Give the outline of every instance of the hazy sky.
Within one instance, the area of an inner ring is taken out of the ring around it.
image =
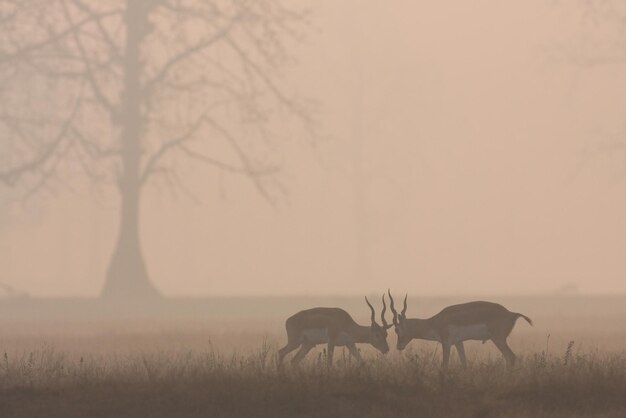
[[[580,67],[573,58],[588,41],[578,2],[481,0],[470,2],[342,0],[315,1],[314,29],[296,53],[299,63],[285,73],[301,94],[319,100],[323,145],[315,151],[299,140],[282,150],[290,196],[275,212],[243,181],[196,170],[188,181],[201,202],[152,188],[143,201],[143,245],[153,282],[166,294],[366,293],[391,288],[416,294],[462,293],[475,295],[550,292],[572,281],[584,292],[626,292],[626,154],[588,154],[625,133],[626,75],[623,63]],[[1,281],[36,295],[95,294],[100,290],[117,228],[115,195],[61,193],[58,198],[4,209],[0,233]],[[360,223],[355,221],[353,160],[356,150],[361,148],[365,206]],[[363,237],[371,268],[368,275],[355,268],[357,237]]]

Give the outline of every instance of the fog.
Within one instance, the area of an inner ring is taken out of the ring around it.
[[[197,164],[182,164],[183,188],[161,183],[148,185],[141,196],[140,237],[151,283],[165,296],[279,295],[362,295],[390,288],[413,295],[487,295],[552,294],[565,288],[583,293],[626,293],[626,219],[625,166],[622,141],[626,98],[624,63],[607,57],[615,51],[594,44],[614,34],[611,21],[589,20],[584,2],[526,1],[431,2],[354,0],[324,0],[309,3],[312,13],[303,40],[290,46],[291,61],[281,69],[281,79],[299,96],[314,102],[311,112],[317,121],[313,138],[289,117],[271,121],[271,130],[288,139],[270,147],[281,167],[278,180],[287,189],[269,204],[246,177]],[[101,292],[119,229],[119,197],[111,186],[88,186],[74,170],[51,192],[19,199],[14,187],[1,185],[0,230],[0,282],[33,296],[96,296]]]

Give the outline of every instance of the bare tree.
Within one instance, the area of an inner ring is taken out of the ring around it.
[[[277,0],[0,0],[0,182],[17,188],[26,195],[46,190],[58,183],[85,179],[101,184],[115,184],[120,200],[120,219],[118,240],[109,264],[102,296],[110,298],[156,297],[159,293],[150,282],[140,245],[139,216],[142,191],[157,178],[182,187],[179,165],[194,162],[210,165],[217,170],[246,176],[266,200],[273,201],[281,189],[276,177],[278,167],[272,152],[276,136],[271,130],[273,121],[288,114],[309,126],[311,121],[303,104],[287,92],[279,70],[291,59],[289,50],[308,23],[306,11],[294,10]]]

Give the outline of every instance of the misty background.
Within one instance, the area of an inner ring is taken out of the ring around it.
[[[323,1],[297,3],[312,10],[305,38],[290,49],[291,60],[282,70],[281,78],[298,96],[316,101],[311,110],[317,120],[315,141],[291,118],[272,120],[271,129],[287,139],[274,149],[281,167],[280,182],[288,190],[269,205],[247,178],[194,164],[183,165],[184,191],[159,184],[147,186],[141,198],[140,237],[151,283],[165,296],[324,294],[367,294],[389,288],[417,295],[501,295],[554,293],[564,289],[586,293],[626,293],[626,213],[624,133],[625,73],[619,45],[626,38],[616,22],[590,13],[584,2],[528,1],[429,2]],[[96,296],[102,290],[118,231],[119,203],[114,189],[83,184],[78,171],[52,193],[17,200],[14,188],[0,185],[0,282],[33,296]]]

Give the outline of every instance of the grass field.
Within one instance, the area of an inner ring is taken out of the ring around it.
[[[146,316],[138,319],[98,318],[86,313],[82,319],[69,307],[70,317],[64,319],[59,315],[24,316],[24,321],[6,310],[0,325],[0,417],[406,417],[626,417],[626,334],[623,311],[598,302],[592,310],[586,301],[584,315],[572,317],[562,305],[554,305],[554,315],[545,309],[534,315],[536,326],[532,328],[520,321],[511,335],[510,345],[518,355],[518,363],[513,370],[507,370],[499,354],[490,344],[467,343],[469,368],[461,369],[453,350],[453,364],[445,375],[440,370],[440,349],[436,343],[414,341],[407,350],[382,356],[366,346],[361,346],[366,362],[358,365],[342,348],[336,351],[334,368],[326,368],[323,347],[310,355],[300,368],[276,368],[276,351],[285,341],[280,309],[274,306],[273,314],[265,317],[240,315],[172,316]],[[389,336],[392,347],[396,338]]]

